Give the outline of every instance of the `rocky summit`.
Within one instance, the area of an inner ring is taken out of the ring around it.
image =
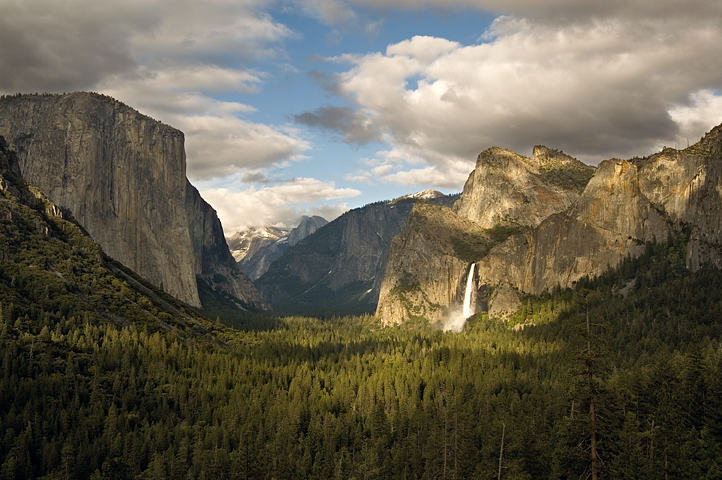
[[[491,315],[504,316],[517,309],[524,293],[538,294],[556,287],[572,287],[580,278],[597,276],[627,257],[640,255],[648,242],[657,242],[682,234],[687,240],[686,265],[693,271],[706,264],[722,265],[722,126],[718,126],[694,145],[683,150],[667,148],[648,157],[628,160],[613,159],[602,162],[595,170],[558,151],[538,146],[530,159],[504,149],[494,148],[482,152],[453,211],[442,212],[430,205],[417,204],[403,233],[394,240],[377,310],[385,323],[398,323],[419,317],[438,322],[458,309],[464,294],[463,285],[472,263],[476,264],[473,282],[477,309],[489,310]]]
[[[255,281],[269,269],[271,264],[283,254],[286,250],[313,233],[319,228],[328,223],[322,216],[302,216],[298,225],[291,230],[272,227],[254,227],[244,231],[240,231],[228,238],[229,247],[241,270],[248,275],[251,280]]]
[[[397,323],[416,318],[438,321],[450,314],[450,309],[462,301],[465,286],[463,282],[471,264],[486,256],[492,246],[502,241],[512,234],[534,226],[550,215],[568,208],[577,198],[595,170],[560,151],[537,145],[531,157],[525,157],[511,151],[495,147],[486,150],[478,156],[475,169],[470,174],[460,198],[451,209],[420,203],[414,209],[409,222],[401,235],[393,242],[376,312],[387,323]],[[486,298],[483,291],[477,298],[482,302]]]
[[[553,213],[565,210],[575,201],[594,172],[593,168],[560,151],[541,146],[535,146],[532,157],[525,157],[509,150],[494,147],[484,151],[478,156],[475,168],[469,176],[462,195],[455,208],[457,214],[470,220],[487,229],[503,223],[528,226],[536,225]]]
[[[616,265],[627,255],[636,256],[643,252],[645,243],[665,240],[672,235],[688,236],[686,263],[688,268],[695,270],[708,263],[718,267],[722,266],[722,134],[720,125],[706,135],[700,142],[684,150],[668,148],[646,158],[629,160],[612,159],[602,163],[578,200],[566,211],[548,218],[534,229],[512,237],[494,248],[480,263],[480,284],[495,286],[501,282],[510,284],[521,292],[538,293],[558,286],[569,287],[584,276],[593,277]]]
[[[266,304],[247,278],[238,271],[223,237],[221,225],[214,211],[187,181],[183,133],[148,117],[109,97],[90,93],[75,93],[64,95],[17,95],[0,98],[0,133],[17,153],[21,175],[47,195],[52,202],[69,211],[106,253],[175,297],[193,306],[201,306],[197,283],[199,279],[234,296],[239,303],[252,308],[264,308]]]

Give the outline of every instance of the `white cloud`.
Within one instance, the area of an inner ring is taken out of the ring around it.
[[[190,180],[199,180],[229,175],[244,170],[268,168],[288,160],[298,160],[303,158],[303,152],[311,148],[311,144],[302,138],[297,129],[290,127],[276,127],[242,120],[238,115],[255,111],[253,107],[236,102],[220,101],[208,96],[205,91],[220,91],[243,89],[250,82],[256,83],[259,77],[246,72],[214,66],[176,65],[131,80],[111,77],[99,85],[100,91],[131,105],[148,115],[184,131],[186,140],[187,173]]]
[[[217,117],[209,116],[178,117],[175,123],[186,133],[186,150],[188,161],[188,177],[192,180],[227,176],[239,171],[261,167],[269,168],[273,165],[291,159],[303,159],[302,152],[310,148],[310,144],[301,138],[291,129],[282,130],[263,124],[247,122],[233,116]]]
[[[701,136],[701,132],[707,132],[712,127],[722,123],[722,96],[716,95],[711,90],[701,90],[690,95],[688,103],[676,106],[670,110],[670,114],[674,121],[681,127],[676,142],[678,146],[682,148],[686,147],[686,142],[693,143],[697,142]],[[676,145],[666,145],[674,147]]]
[[[276,42],[293,34],[286,26],[273,21],[270,16],[259,9],[271,2],[265,1],[243,1],[209,0],[201,2],[194,0],[166,0],[152,3],[161,14],[158,24],[152,31],[145,31],[133,38],[132,44],[135,49],[143,52],[144,56],[155,57],[159,60],[176,59],[190,59],[201,60],[205,63],[217,63],[225,57],[236,58],[258,58],[277,55]]]
[[[255,108],[239,102],[215,100],[211,95],[229,92],[251,94],[258,93],[267,74],[240,66],[249,58],[269,59],[281,56],[280,41],[293,36],[292,32],[260,10],[269,2],[249,0],[241,1],[213,0],[204,2],[181,0],[102,2],[91,0],[35,0],[28,2],[0,0],[3,13],[0,19],[0,91],[11,92],[95,90],[110,95],[148,115],[182,130],[186,135],[188,174],[191,179],[206,179],[302,158],[311,145],[293,128],[254,123],[243,119],[242,115],[254,112]]]
[[[273,225],[281,227],[291,227],[297,224],[301,215],[321,215],[329,221],[348,210],[347,204],[330,204],[325,202],[357,196],[361,193],[356,189],[336,188],[334,182],[325,182],[310,178],[298,178],[281,184],[259,188],[252,187],[240,192],[233,192],[224,188],[203,190],[201,194],[205,200],[214,205],[223,224],[227,236],[253,226]]]
[[[592,164],[611,156],[628,157],[648,154],[683,137],[696,138],[721,121],[719,92],[722,88],[722,57],[717,53],[722,41],[722,7],[672,1],[655,14],[651,2],[631,2],[583,14],[573,8],[567,18],[507,16],[497,18],[482,44],[464,46],[441,38],[417,37],[389,46],[384,53],[337,57],[335,61],[351,63],[351,68],[337,76],[332,89],[372,120],[374,127],[392,148],[377,154],[381,165],[394,163],[404,168],[376,170],[382,180],[402,184],[428,184],[442,187],[464,181],[479,151],[495,145],[529,154],[536,143],[562,149]],[[374,171],[353,174],[353,179],[364,180]],[[513,2],[509,9],[528,7],[528,2]],[[467,2],[474,5],[489,6],[491,2]],[[390,2],[394,7],[405,2]]]

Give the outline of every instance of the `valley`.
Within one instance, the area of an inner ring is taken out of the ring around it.
[[[0,98],[0,457],[0,478],[154,479],[167,478],[515,478],[717,478],[722,472],[722,408],[722,125],[685,150],[666,149],[643,158],[606,160],[595,169],[555,149],[537,146],[529,157],[496,147],[482,151],[460,195],[426,191],[353,209],[331,221],[307,216],[295,230],[263,229],[227,237],[216,213],[186,178],[182,133],[104,95],[77,93],[65,95],[19,95]]]

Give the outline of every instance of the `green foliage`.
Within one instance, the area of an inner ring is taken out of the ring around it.
[[[543,182],[568,190],[574,191],[577,193],[581,193],[589,182],[594,173],[595,168],[575,162],[565,162],[550,160],[546,160],[540,167],[540,177]]]
[[[500,223],[489,229],[484,229],[478,232],[465,232],[461,231],[449,237],[456,257],[469,263],[473,263],[483,258],[488,254],[492,247],[504,241],[511,235],[522,233],[527,227],[516,224],[504,223]]]
[[[645,253],[596,279],[579,281],[577,287],[527,298],[516,318],[503,323],[478,313],[460,333],[442,332],[421,322],[384,328],[375,317],[276,318],[262,329],[240,322],[247,330],[237,332],[202,319],[109,260],[75,225],[6,200],[0,200],[0,217],[10,212],[13,222],[2,222],[1,243],[10,260],[0,265],[0,478],[319,478],[497,478],[502,430],[504,434],[503,478],[584,478],[589,472],[589,372],[591,368],[598,419],[596,426],[601,478],[719,478],[722,457],[722,272],[709,267],[693,273],[684,268],[685,237],[647,246]],[[592,341],[595,358],[582,354]]]
[[[303,286],[304,290],[299,292],[297,288],[286,290],[293,291],[293,295],[284,300],[277,301],[274,305],[275,310],[281,313],[290,315],[302,313],[308,315],[328,317],[332,316],[353,314],[358,315],[372,313],[375,308],[374,303],[369,298],[374,281],[356,281],[345,285],[334,291],[328,284],[328,278],[319,283],[314,285],[304,284],[298,281],[297,286]]]

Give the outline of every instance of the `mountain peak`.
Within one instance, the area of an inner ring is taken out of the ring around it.
[[[568,208],[582,191],[594,172],[593,168],[560,151],[541,146],[535,146],[532,159],[509,150],[496,147],[492,147],[480,153],[477,159],[476,168],[471,173],[465,185],[461,199],[456,203],[454,208],[458,214],[487,228],[491,228],[501,222],[509,222],[514,224],[534,226],[550,215]]]
[[[444,194],[436,190],[431,189],[428,189],[412,194],[405,195],[397,198],[391,202],[394,202],[411,199],[411,200],[432,199],[440,198],[444,196]]]

